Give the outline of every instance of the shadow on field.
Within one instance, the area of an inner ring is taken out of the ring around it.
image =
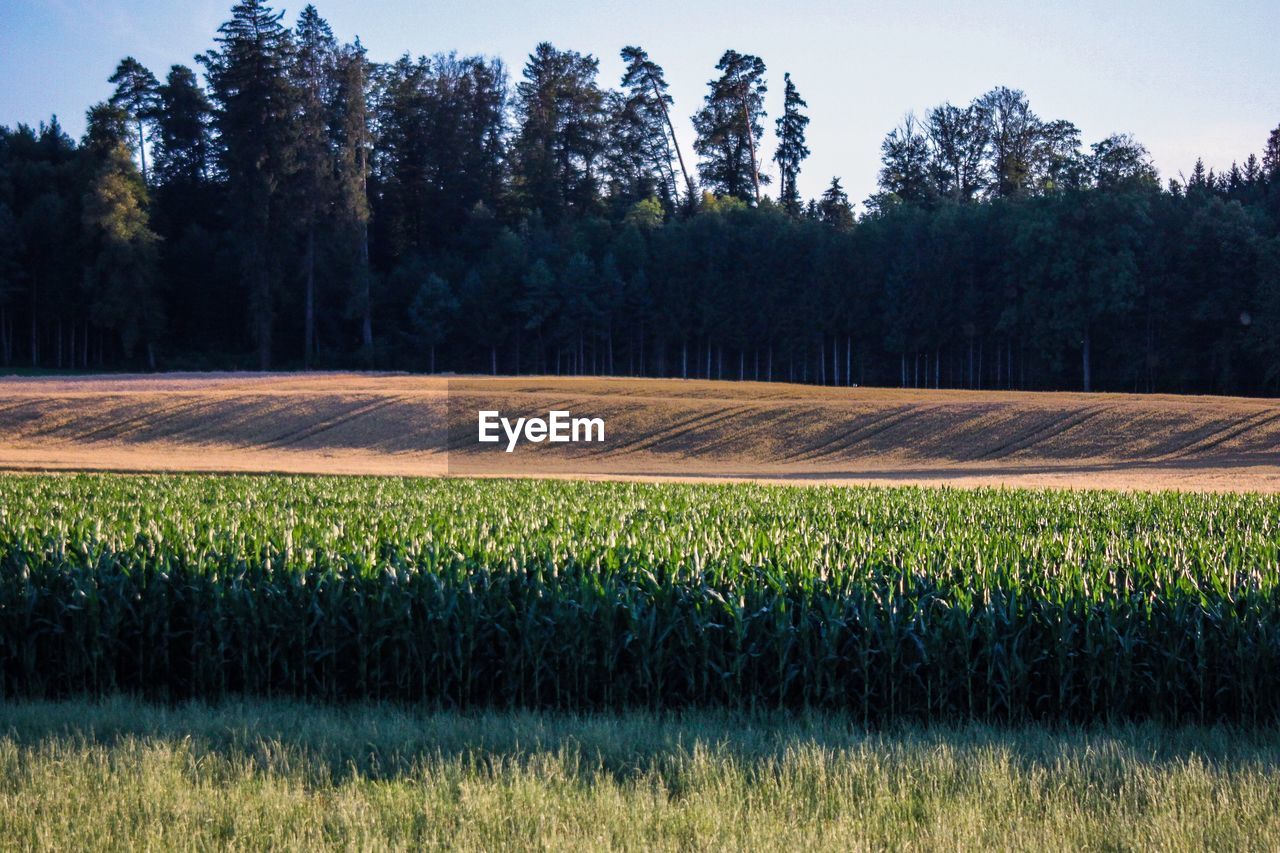
[[[446,457],[453,474],[547,474],[884,480],[926,476],[938,480],[1015,475],[1153,471],[1230,472],[1253,466],[1280,466],[1280,408],[1274,400],[1191,396],[840,388],[745,382],[535,377],[423,377],[370,374],[165,375],[0,379],[0,467],[145,468],[208,467],[199,455],[217,450],[237,470],[309,470],[316,473],[380,473],[379,465],[423,474],[409,464],[414,456]],[[483,409],[531,419],[559,410],[608,422],[607,435],[597,443],[520,442],[509,454],[502,442],[478,442],[478,415]]]
[[[491,777],[553,765],[585,785],[606,775],[619,783],[660,780],[670,796],[678,796],[693,775],[712,767],[760,780],[791,772],[795,766],[853,766],[869,773],[945,772],[961,784],[970,774],[1000,769],[1019,778],[1047,773],[1085,775],[1090,787],[1124,787],[1136,774],[1174,772],[1190,767],[1228,773],[1245,770],[1267,776],[1280,772],[1280,731],[1274,728],[1188,727],[1142,724],[1095,727],[950,725],[915,726],[869,731],[840,716],[703,711],[675,714],[576,715],[519,711],[423,712],[386,705],[328,706],[296,702],[254,700],[214,705],[198,704],[161,705],[121,696],[101,701],[23,702],[0,704],[0,747],[47,753],[92,746],[113,750],[157,748],[188,752],[193,774],[209,759],[225,767],[295,774],[301,769],[317,785],[340,784],[353,778],[384,780],[417,778],[444,765]]]

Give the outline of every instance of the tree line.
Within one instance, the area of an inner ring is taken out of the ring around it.
[[[0,128],[0,363],[38,369],[366,368],[507,373],[613,374],[903,386],[1269,393],[1280,387],[1280,126],[1240,165],[1218,175],[1197,162],[1189,174],[1161,183],[1143,145],[1122,133],[1085,146],[1075,124],[1038,117],[1022,92],[999,86],[963,106],[945,104],[907,117],[883,139],[878,189],[859,216],[837,177],[817,199],[802,199],[796,180],[807,157],[807,107],[796,81],[784,74],[782,113],[769,122],[766,65],[760,57],[725,50],[693,119],[695,143],[683,151],[672,118],[678,112],[661,66],[639,46],[622,49],[625,72],[615,89],[600,82],[596,57],[539,43],[514,82],[498,59],[450,54],[372,62],[360,42],[341,43],[312,5],[290,26],[263,0],[241,0],[195,68],[175,64],[162,80],[131,57],[118,64],[111,99],[88,109],[85,136],[74,142],[56,122]],[[762,152],[768,127],[774,156]]]

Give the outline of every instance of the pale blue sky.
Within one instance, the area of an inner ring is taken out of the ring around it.
[[[525,0],[318,0],[317,6],[343,40],[360,35],[374,60],[451,50],[500,56],[516,77],[533,45],[542,40],[600,57],[602,83],[615,86],[622,67],[617,52],[625,44],[640,44],[666,69],[685,145],[692,135],[688,117],[697,109],[723,49],[759,54],[770,68],[766,156],[772,154],[773,120],[781,106],[782,73],[789,71],[809,105],[811,150],[799,184],[806,197],[820,192],[832,175],[840,175],[855,201],[874,191],[880,141],[908,110],[921,111],[946,99],[961,104],[998,84],[1024,89],[1041,117],[1073,119],[1089,143],[1112,132],[1130,131],[1150,149],[1164,178],[1189,169],[1198,154],[1219,170],[1260,150],[1268,132],[1280,122],[1280,0],[1247,0],[1219,5],[1184,2],[1013,2],[993,0],[963,4],[940,2],[860,3],[817,0],[784,3],[652,0],[628,3]],[[111,91],[106,81],[119,57],[132,53],[159,76],[208,47],[232,0],[165,2],[161,0],[0,0],[0,124],[35,123],[55,112],[73,135],[82,132],[84,109]],[[292,22],[304,3],[276,3]]]

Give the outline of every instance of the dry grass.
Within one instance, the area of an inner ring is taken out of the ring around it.
[[[793,482],[894,483],[1280,491],[1280,404],[1241,398],[834,388],[762,383],[535,377],[489,379],[360,374],[258,375],[183,375],[0,379],[0,467],[13,470],[236,471],[311,473],[527,475],[599,478],[715,478]],[[482,407],[523,414],[543,413],[554,407],[607,418],[607,445],[479,454],[460,445],[474,434],[475,412]]]
[[[338,709],[274,702],[167,708],[119,698],[108,702],[0,705],[0,832],[7,846],[29,849],[353,848],[358,849],[885,849],[1274,849],[1280,845],[1280,742],[1273,731],[1145,726],[1092,729],[941,727],[868,733],[834,717],[767,717],[698,713],[670,718],[641,714],[589,717],[503,712],[468,715],[367,706]]]

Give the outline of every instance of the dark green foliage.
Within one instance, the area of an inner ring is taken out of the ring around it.
[[[141,173],[144,185],[148,179],[146,152],[148,137],[146,125],[156,120],[161,103],[159,95],[159,84],[152,72],[132,57],[125,57],[109,80],[116,88],[110,100],[111,104],[124,110],[126,119],[134,123],[137,131],[135,149],[139,155]]]
[[[621,83],[626,93],[616,96],[619,108],[611,122],[611,168],[620,184],[622,202],[642,200],[649,195],[642,183],[646,178],[656,183],[659,195],[668,209],[672,209],[683,191],[683,210],[690,212],[697,199],[696,186],[687,169],[670,116],[673,99],[667,92],[668,88],[663,69],[640,47],[628,46],[622,49],[621,58],[627,64]],[[677,185],[672,159],[674,155],[681,172],[681,183]]]
[[[853,208],[846,193],[840,183],[839,178],[833,177],[831,182],[816,205],[815,212],[820,221],[839,230],[851,230],[856,222]]]
[[[119,108],[103,104],[90,111],[86,147],[91,152],[95,167],[82,207],[86,265],[84,285],[92,322],[100,328],[113,330],[119,333],[122,352],[129,358],[140,345],[147,351],[149,366],[154,367],[154,345],[164,325],[163,309],[157,291],[158,236],[149,228],[147,212],[148,201],[145,183],[130,157],[124,127],[129,115]]]
[[[929,111],[926,130],[933,153],[932,174],[939,195],[957,202],[971,202],[987,184],[988,178],[984,170],[990,131],[986,111],[979,101],[961,109],[948,103]]]
[[[811,152],[805,144],[805,129],[809,123],[809,118],[799,111],[808,105],[800,96],[788,73],[784,75],[785,84],[784,99],[784,113],[776,122],[778,143],[774,159],[780,171],[779,201],[789,214],[796,216],[800,214],[802,202],[796,183],[802,162]]]
[[[117,67],[111,115],[95,107],[94,133],[77,147],[56,124],[0,130],[0,366],[75,369],[307,367],[407,369],[522,373],[548,371],[917,386],[1266,394],[1280,390],[1280,178],[1280,129],[1259,150],[1220,174],[1202,164],[1161,187],[1146,149],[1124,133],[1085,145],[1075,124],[1038,117],[1023,92],[998,86],[964,106],[942,105],[904,122],[884,142],[880,188],[857,213],[837,178],[816,199],[801,199],[796,178],[807,154],[805,102],[784,74],[775,147],[761,152],[767,84],[763,59],[726,50],[696,119],[698,163],[685,161],[669,116],[675,108],[662,68],[640,47],[626,46],[618,91],[602,89],[593,56],[538,44],[514,90],[499,60],[448,53],[374,64],[359,43],[341,44],[315,8],[306,6],[291,30],[263,0],[238,2],[204,63],[207,91],[192,69],[174,65],[162,84],[132,58]],[[102,241],[81,208],[102,185],[102,156],[122,140],[144,166],[137,225],[155,235],[138,266],[117,257],[104,275]],[[777,169],[776,199],[756,187],[762,165]]]
[[[1262,168],[1269,180],[1276,181],[1280,175],[1280,124],[1269,135],[1264,151],[1262,162]]]
[[[222,170],[227,176],[228,203],[235,212],[232,228],[243,280],[248,283],[248,317],[261,369],[268,369],[272,360],[274,326],[290,226],[284,190],[285,182],[296,168],[299,98],[289,76],[294,50],[292,35],[281,23],[282,13],[276,13],[260,0],[242,0],[232,10],[232,18],[219,28],[218,48],[201,56],[209,77],[216,126],[221,140],[220,155]]]
[[[289,82],[297,107],[292,145],[294,161],[288,188],[290,195],[288,206],[295,217],[294,225],[300,233],[302,246],[301,273],[303,284],[304,367],[310,367],[316,350],[316,300],[319,242],[326,237],[326,214],[337,205],[338,195],[336,152],[340,149],[334,144],[338,78],[337,71],[338,45],[327,22],[320,17],[314,6],[308,5],[303,10],[294,31],[295,53],[289,66]]]
[[[185,66],[175,64],[170,71],[165,83],[158,86],[156,117],[158,128],[154,154],[156,176],[162,185],[183,185],[192,187],[207,179],[212,152],[212,144],[209,133],[209,124],[212,108],[193,71]]]
[[[557,49],[547,42],[539,44],[524,67],[524,80],[515,87],[520,129],[512,151],[515,167],[516,191],[529,209],[538,211],[553,222],[572,214],[583,215],[595,212],[601,189],[601,158],[606,147],[604,96],[597,83],[598,60],[591,56]]]
[[[429,371],[434,373],[436,368],[435,349],[446,338],[450,325],[460,308],[460,304],[449,284],[437,274],[429,273],[421,280],[409,309],[413,340],[419,346],[427,350]]]
[[[1280,715],[1280,580],[1274,531],[1280,507],[1275,497],[1068,492],[830,489],[499,481],[86,476],[0,479],[0,670],[5,698],[133,691],[164,697],[214,699],[231,694],[410,701],[439,705],[592,709],[705,707],[838,709],[868,722],[951,719],[1085,721],[1155,718],[1170,721],[1274,722]]]
[[[881,146],[882,167],[879,174],[879,181],[882,193],[896,202],[921,203],[931,200],[934,191],[931,174],[929,142],[914,115],[908,114],[901,124],[887,135]],[[883,199],[879,203],[882,207],[889,199]]]
[[[757,203],[761,200],[760,185],[765,179],[760,173],[760,163],[757,151],[763,132],[761,121],[765,113],[763,99],[768,89],[764,79],[765,63],[758,57],[727,49],[715,68],[723,73],[720,77],[709,82],[703,108],[692,118],[697,135],[694,148],[703,158],[698,167],[705,188],[717,193]]]

